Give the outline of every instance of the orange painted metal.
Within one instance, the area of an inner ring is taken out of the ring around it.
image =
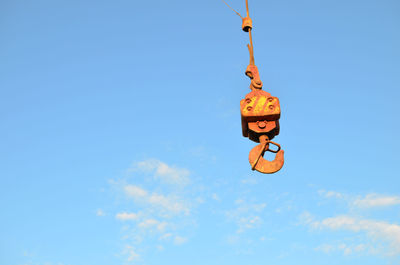
[[[280,170],[284,163],[284,153],[279,144],[272,142],[271,139],[278,135],[280,130],[279,121],[281,113],[281,109],[278,97],[274,97],[269,93],[262,90],[263,83],[262,83],[258,69],[254,62],[254,52],[252,40],[252,21],[249,16],[248,0],[246,0],[247,16],[242,19],[242,30],[249,33],[250,44],[247,46],[250,54],[250,62],[246,69],[245,74],[251,79],[250,88],[252,91],[245,96],[240,102],[242,129],[243,136],[247,137],[251,140],[260,144],[253,148],[250,152],[249,157],[249,161],[253,170],[268,174],[274,173]],[[276,153],[274,161],[269,161],[263,158],[265,152],[271,152]],[[277,146],[279,150],[273,150],[269,148],[270,144]]]
[[[274,173],[278,171],[283,167],[284,161],[284,151],[280,149],[280,146],[270,141],[267,136],[264,135],[260,137],[260,144],[255,147],[250,151],[249,156],[249,161],[251,165],[253,170],[256,170],[263,173],[270,174]],[[265,160],[263,157],[265,151],[269,151],[275,153],[276,153],[275,159],[272,161]],[[278,146],[278,150],[273,150],[269,149],[269,145],[272,143]]]
[[[246,32],[249,32],[250,29],[251,31],[252,27],[252,21],[250,17],[244,17],[246,18],[242,18],[242,30]]]

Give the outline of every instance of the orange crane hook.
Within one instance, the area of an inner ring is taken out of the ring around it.
[[[279,122],[281,111],[279,100],[277,97],[273,97],[270,93],[262,90],[263,83],[260,78],[259,72],[254,60],[254,49],[252,39],[252,21],[249,14],[248,0],[246,0],[246,4],[247,16],[243,17],[233,9],[223,0],[224,2],[242,18],[242,30],[249,33],[250,44],[247,45],[250,56],[250,62],[246,69],[245,73],[251,80],[250,86],[251,92],[246,95],[240,102],[242,126],[242,135],[260,144],[255,147],[250,151],[249,160],[252,169],[264,173],[269,174],[277,172],[283,167],[284,161],[284,152],[278,144],[271,141],[280,131]],[[276,153],[275,159],[272,161],[265,160],[263,156],[266,151]],[[279,149],[273,150],[269,148],[270,144],[274,145]]]
[[[249,161],[252,167],[252,170],[256,170],[263,173],[270,174],[274,173],[278,171],[283,167],[284,161],[284,152],[281,148],[279,144],[270,141],[266,135],[262,135],[260,138],[260,144],[255,147],[250,151],[249,156]],[[276,153],[275,159],[272,161],[264,160],[263,156],[266,151]],[[269,144],[273,144],[279,148],[276,150],[269,149]]]

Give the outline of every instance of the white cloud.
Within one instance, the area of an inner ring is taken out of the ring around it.
[[[318,191],[319,195],[323,196],[327,198],[336,198],[340,199],[345,198],[345,195],[339,192],[334,191],[330,191],[320,190]]]
[[[144,172],[153,172],[155,178],[160,179],[162,182],[175,185],[180,185],[184,186],[189,183],[189,179],[190,171],[186,169],[173,166],[170,166],[165,163],[155,159],[150,159],[136,163],[133,170],[138,169]]]
[[[123,221],[134,220],[138,220],[139,218],[139,214],[134,213],[120,212],[122,213],[117,213],[116,215],[116,219]]]
[[[234,209],[226,212],[227,219],[236,223],[238,227],[236,233],[242,233],[249,229],[252,229],[260,226],[263,222],[262,218],[258,215],[263,211],[266,206],[266,203],[252,203],[250,204],[241,199],[239,199],[234,202],[238,206]]]
[[[140,255],[135,251],[134,247],[130,245],[126,245],[122,253],[124,255],[127,257],[126,259],[128,263],[133,263],[139,260],[140,259]]]
[[[158,231],[162,232],[165,231],[168,224],[167,222],[159,222],[157,225],[157,227]]]
[[[121,238],[127,245],[124,250],[128,260],[136,261],[140,259],[140,254],[150,248],[155,250],[164,248],[163,244],[171,244],[180,245],[188,241],[185,233],[190,233],[191,229],[187,228],[194,226],[196,222],[192,216],[193,208],[200,203],[199,199],[202,194],[198,193],[200,189],[191,184],[189,170],[169,165],[156,159],[152,159],[134,163],[132,167],[125,171],[125,176],[115,179],[111,179],[109,182],[116,191],[117,198],[123,209],[116,212],[115,219],[123,222],[121,226]]]
[[[324,244],[322,245],[321,245],[315,248],[315,250],[324,252],[324,253],[328,254],[334,251],[337,248],[333,245],[328,244]]]
[[[300,223],[303,224],[309,225],[311,226],[315,226],[313,225],[314,219],[314,217],[308,212],[306,211],[302,213],[299,217]]]
[[[147,219],[138,224],[138,227],[144,228],[148,228],[156,225],[159,223],[157,220],[153,219]]]
[[[363,211],[360,210],[371,208],[388,207],[400,204],[400,197],[396,196],[390,196],[373,193],[368,194],[362,197],[342,193],[334,191],[319,190],[318,194],[326,198],[332,198],[339,199],[347,203],[348,211],[352,214],[345,214],[317,220],[308,212],[304,212],[300,217],[301,222],[307,225],[313,229],[328,229],[334,231],[347,231],[355,234],[357,237],[350,237],[353,240],[359,240],[359,238],[364,238],[363,242],[354,245],[354,242],[341,242],[336,244],[323,244],[315,249],[327,253],[338,251],[343,252],[344,255],[349,255],[353,253],[366,252],[370,254],[389,255],[400,255],[400,225],[385,221],[362,217]],[[349,241],[349,237],[343,239]]]
[[[306,215],[306,223],[313,228],[318,228],[322,229],[325,228],[333,230],[346,230],[358,233],[364,232],[369,238],[376,241],[379,240],[384,242],[388,244],[387,250],[385,254],[392,255],[400,255],[400,225],[388,223],[387,222],[374,220],[356,218],[351,216],[342,215],[334,217],[326,218],[320,221],[314,221],[312,217]]]
[[[345,255],[349,255],[355,253],[363,252],[366,250],[371,248],[371,246],[367,246],[366,244],[350,245],[344,243],[341,243],[337,244],[323,244],[315,248],[315,250],[323,252],[327,254],[333,253],[338,251],[343,253]]]
[[[400,205],[400,196],[390,196],[382,195],[374,193],[370,193],[363,197],[357,196],[359,197],[347,195],[336,191],[332,191],[318,190],[318,194],[326,198],[334,198],[343,200],[348,202],[350,206],[358,208],[388,207],[389,206]]]
[[[127,195],[136,199],[141,198],[143,198],[147,196],[148,195],[147,191],[137,186],[133,185],[128,185],[124,187],[124,189]]]
[[[238,222],[239,228],[237,232],[240,233],[244,232],[245,230],[250,229],[257,227],[259,227],[262,223],[262,221],[261,217],[257,216],[248,216],[250,217],[245,217],[239,218]]]
[[[167,222],[163,221],[163,222],[153,219],[146,219],[144,220],[138,224],[138,228],[144,229],[149,231],[153,231],[155,229],[159,232],[163,232],[166,228],[168,224]]]
[[[356,225],[357,220],[351,217],[345,216],[338,216],[336,217],[323,219],[321,222],[314,222],[314,225],[318,227],[327,227],[331,229],[350,228],[350,230],[359,231],[359,227],[357,223]]]
[[[160,245],[157,245],[157,250],[159,251],[163,251],[165,249],[164,246]]]
[[[187,242],[187,238],[186,238],[179,236],[175,236],[174,240],[174,244],[179,245],[181,245]]]
[[[105,216],[106,215],[104,211],[102,209],[98,209],[96,212],[96,215],[99,216]]]
[[[364,208],[379,207],[383,207],[396,205],[400,204],[400,197],[396,196],[385,196],[377,194],[369,194],[362,198],[358,198],[353,201],[353,205],[357,207]]]
[[[158,206],[162,208],[171,213],[178,214],[182,213],[187,214],[191,213],[189,208],[183,201],[179,201],[179,199],[175,196],[168,196],[168,197],[158,194],[155,193],[148,197],[148,203],[154,205],[154,206]]]
[[[162,236],[160,236],[159,240],[166,240],[170,239],[173,235],[172,233],[167,233],[163,234]]]
[[[211,196],[212,199],[219,202],[221,201],[220,197],[217,195],[219,194],[213,193]]]
[[[134,185],[126,185],[124,188],[126,195],[134,199],[138,203],[145,204],[149,206],[154,207],[154,210],[161,210],[163,214],[167,216],[183,214],[187,215],[190,213],[190,209],[187,203],[186,203],[176,195],[171,195],[167,196],[160,194],[154,192],[151,194],[142,188]]]
[[[256,178],[254,177],[247,177],[241,180],[242,185],[243,184],[256,185],[258,182]]]

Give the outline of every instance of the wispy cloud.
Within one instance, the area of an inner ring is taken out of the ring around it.
[[[165,231],[168,224],[166,221],[159,221],[155,219],[146,219],[142,221],[137,225],[139,227],[137,228],[145,229],[149,231],[153,231],[155,230],[161,233]]]
[[[371,245],[363,244],[357,244],[351,245],[343,243],[339,243],[335,244],[323,244],[315,248],[316,251],[320,251],[325,253],[328,254],[336,252],[341,252],[345,255],[348,255],[356,253],[361,253],[367,250],[371,252],[372,252],[372,247]]]
[[[337,252],[341,252],[345,255],[357,253],[363,253],[394,256],[400,255],[400,225],[386,220],[378,220],[381,218],[370,218],[371,211],[368,211],[369,217],[363,217],[366,213],[365,209],[371,209],[394,206],[400,204],[400,197],[392,195],[383,195],[375,193],[370,193],[363,196],[348,194],[341,192],[333,191],[319,190],[318,194],[327,199],[335,199],[334,201],[340,201],[345,202],[344,214],[321,218],[316,218],[308,212],[303,212],[300,216],[301,223],[307,225],[313,230],[328,230],[332,232],[339,231],[343,232],[347,231],[350,235],[343,237],[342,242],[323,244],[314,249],[326,253]],[[363,238],[362,242],[353,243],[361,238]]]
[[[127,195],[136,199],[144,198],[148,196],[148,192],[147,191],[143,189],[138,186],[132,185],[126,185],[124,188],[124,190]]]
[[[393,255],[400,255],[400,226],[396,224],[393,224],[382,221],[364,219],[360,219],[349,216],[337,216],[324,219],[321,221],[316,221],[312,223],[314,227],[322,228],[326,228],[334,230],[348,230],[354,232],[365,232],[367,236],[375,240],[382,240],[388,243],[389,247],[386,254]]]
[[[327,198],[333,198],[342,200],[347,202],[351,207],[362,208],[366,209],[367,208],[374,208],[392,206],[396,205],[400,205],[400,196],[392,196],[373,193],[366,194],[365,196],[356,196],[334,191],[319,190],[318,193],[321,196]]]
[[[126,261],[129,263],[132,263],[137,261],[140,260],[140,256],[136,251],[134,247],[130,245],[126,245],[121,253],[127,257]]]
[[[217,195],[219,194],[213,193],[211,196],[212,199],[219,202],[221,201],[220,197]]]
[[[97,209],[96,214],[98,216],[105,216],[106,215],[104,211],[101,209]]]
[[[126,185],[124,188],[126,195],[134,199],[135,202],[139,204],[146,205],[160,211],[167,216],[180,214],[184,214],[189,215],[190,213],[190,209],[187,203],[177,195],[171,194],[167,196],[153,192],[151,193],[144,189],[138,186],[134,185]]]
[[[258,227],[263,223],[263,219],[260,215],[266,206],[266,203],[249,203],[242,199],[239,199],[235,201],[236,208],[225,212],[228,219],[236,223],[237,227],[238,225],[237,233],[242,233],[249,229],[252,229]]]
[[[302,222],[308,225],[313,229],[327,229],[335,231],[342,230],[358,233],[363,233],[370,239],[374,241],[380,241],[387,244],[387,248],[381,249],[380,254],[391,255],[400,255],[400,225],[377,220],[359,218],[347,215],[342,215],[321,219],[323,220],[317,220],[309,213],[306,212],[301,215]],[[331,248],[326,246],[324,248],[318,250],[325,250],[326,253]],[[347,250],[344,254],[350,254],[351,250]],[[363,249],[359,248],[356,250],[360,251]],[[333,249],[339,249],[331,247]]]
[[[400,197],[396,196],[386,196],[373,193],[374,194],[368,194],[363,198],[358,198],[353,201],[353,205],[357,207],[364,208],[381,207],[385,207],[389,206],[398,205],[400,204]]]
[[[175,236],[174,241],[175,244],[177,245],[181,245],[187,242],[187,238],[186,238],[179,236]]]
[[[164,249],[163,244],[168,243],[176,245],[180,245],[185,243],[189,240],[187,236],[183,236],[187,225],[192,223],[191,218],[192,209],[196,203],[194,194],[189,191],[191,187],[190,174],[189,170],[170,165],[155,159],[151,159],[134,163],[134,166],[128,170],[129,175],[122,179],[114,180],[110,182],[116,190],[119,197],[123,198],[126,202],[124,209],[115,213],[115,219],[123,223],[122,231],[123,239],[127,244],[123,251],[127,263],[134,263],[139,260],[144,249]],[[181,188],[185,185],[185,189]]]
[[[256,178],[252,176],[247,176],[241,180],[242,185],[243,184],[256,185],[258,182]]]
[[[134,220],[138,220],[139,218],[139,214],[134,213],[122,212],[121,212],[116,214],[116,219],[123,221]]]
[[[318,193],[322,196],[328,198],[335,198],[342,199],[346,197],[344,194],[339,192],[333,191],[319,190]]]
[[[151,159],[147,160],[134,163],[133,167],[128,170],[131,171],[136,171],[149,172],[153,173],[154,178],[158,179],[165,183],[175,185],[179,185],[184,186],[189,184],[189,179],[190,171],[183,168],[179,168],[175,166],[171,166],[167,164],[156,159]]]

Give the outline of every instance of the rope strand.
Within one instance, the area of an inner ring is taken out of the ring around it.
[[[239,14],[241,13],[239,13],[234,9],[230,6],[229,5],[226,1],[222,0],[230,9],[234,11],[237,15],[243,19],[243,17]]]

